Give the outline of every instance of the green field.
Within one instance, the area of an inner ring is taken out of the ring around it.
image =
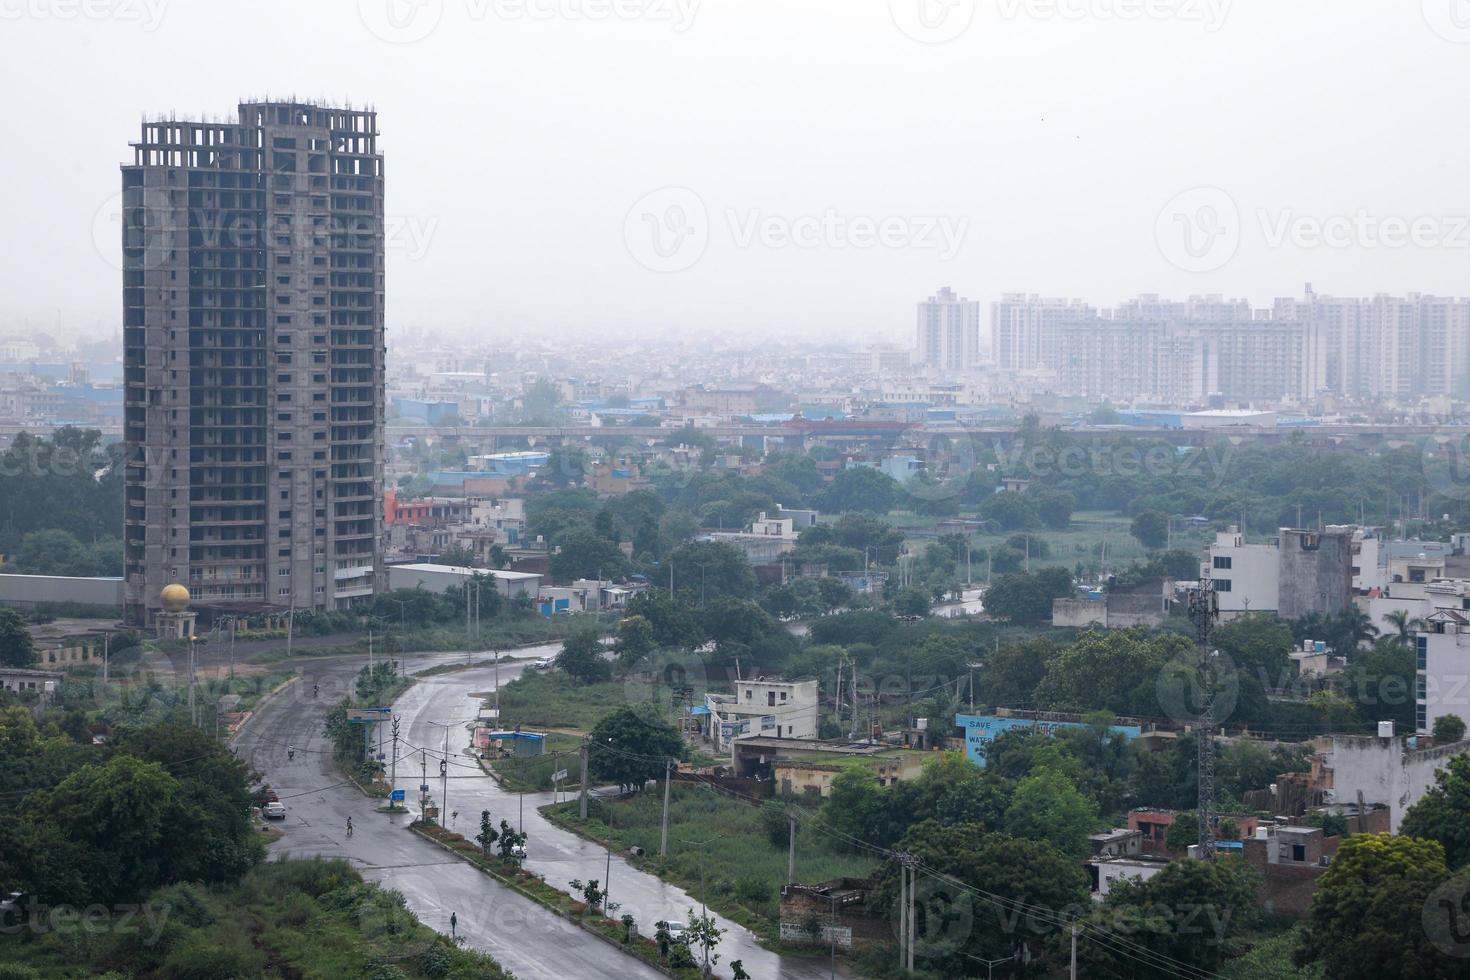
[[[974,550],[995,548],[1018,534],[1029,535],[1033,541],[1045,542],[1051,555],[1045,560],[1033,557],[1032,566],[1061,565],[1072,569],[1079,561],[1086,564],[1098,561],[1101,545],[1106,541],[1108,565],[1111,569],[1146,559],[1149,553],[1131,533],[1131,518],[1114,512],[1077,512],[1072,515],[1071,527],[1064,531],[1045,530],[974,535],[969,539]],[[1213,531],[1175,528],[1173,544],[1176,549],[1203,551],[1213,538]],[[940,519],[901,514],[890,514],[888,519],[907,527],[934,526]],[[909,538],[905,544],[912,550],[921,550],[935,539],[929,538]],[[984,560],[976,560],[973,569],[973,580],[978,583],[984,581],[986,572]],[[960,574],[965,573],[961,563]]]
[[[502,690],[500,704],[502,723],[508,727],[516,724],[539,729],[567,729],[586,733],[601,719],[644,693],[637,685],[631,691],[624,682],[615,680],[590,684],[580,684],[561,671],[536,671],[528,670]]]
[[[646,870],[687,890],[696,902],[703,896],[712,908],[770,938],[779,936],[779,890],[787,878],[787,847],[771,841],[761,809],[707,787],[676,783],[672,788],[669,821],[669,856],[659,858],[662,791],[652,783],[645,793],[613,802],[598,799],[590,808],[587,824],[578,822],[576,802],[543,809],[561,824],[597,842],[612,839],[615,847],[625,854],[633,845],[643,848],[646,857],[633,860]],[[796,877],[799,882],[816,883],[843,876],[867,877],[878,864],[872,858],[836,850],[827,838],[809,830],[798,832]],[[618,897],[616,876],[610,886],[614,902]],[[688,842],[716,840],[703,849]],[[701,889],[701,865],[705,882]]]
[[[562,785],[566,788],[579,785],[581,776],[579,749],[581,739],[574,735],[552,732],[545,739],[545,753],[540,757],[512,758],[490,761],[489,765],[500,775],[506,788],[518,792],[535,792],[553,789],[551,777],[559,769],[566,769],[569,775]]]

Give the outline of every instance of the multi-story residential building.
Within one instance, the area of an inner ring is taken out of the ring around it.
[[[997,367],[1008,372],[1034,370],[1043,366],[1045,361],[1042,352],[1044,338],[1056,323],[1087,320],[1095,317],[1095,311],[1080,300],[1054,299],[1022,294],[1005,294],[1000,301],[992,304],[992,357]]]
[[[1051,372],[1058,392],[1098,399],[1158,400],[1172,404],[1196,403],[1214,394],[1239,402],[1305,402],[1324,392],[1357,399],[1404,399],[1461,393],[1470,379],[1470,300],[1410,294],[1404,297],[1343,298],[1319,296],[1308,286],[1302,299],[1278,298],[1269,308],[1254,309],[1247,301],[1206,296],[1171,302],[1149,294],[1120,304],[1113,310],[1095,310],[1079,301],[1009,294],[991,307],[995,362],[1005,370]]]
[[[1264,544],[1246,544],[1237,527],[1218,534],[1202,567],[1202,576],[1213,584],[1222,618],[1230,618],[1250,612],[1272,612],[1284,619],[1297,619],[1315,612],[1330,616],[1347,608],[1352,604],[1354,567],[1354,528],[1330,526],[1322,530],[1280,529],[1278,538]]]
[[[341,608],[371,597],[381,573],[384,388],[384,175],[375,112],[296,102],[241,103],[236,121],[145,121],[131,164],[122,166],[125,384],[125,574],[129,617],[138,623],[152,620],[164,584],[186,583],[197,607]]]
[[[1279,592],[1278,615],[1284,619],[1298,619],[1314,613],[1331,617],[1352,605],[1353,527],[1329,526],[1321,530],[1281,529],[1279,540]]]
[[[1209,558],[1202,567],[1202,577],[1213,582],[1221,616],[1227,619],[1250,612],[1275,613],[1279,605],[1279,550],[1276,542],[1247,544],[1239,528],[1233,526],[1218,534],[1209,551]]]
[[[979,303],[957,296],[951,288],[945,286],[934,296],[918,304],[917,329],[917,359],[920,364],[942,371],[965,371],[978,366],[981,356]]]

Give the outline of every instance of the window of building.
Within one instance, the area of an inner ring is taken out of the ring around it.
[[[1228,579],[1216,579],[1214,582],[1215,590],[1218,592],[1232,592],[1232,582]]]
[[[1215,556],[1213,559],[1213,568],[1224,570],[1228,570],[1232,568],[1232,557],[1228,556]]]

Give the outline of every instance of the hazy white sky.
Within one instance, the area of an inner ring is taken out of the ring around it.
[[[1105,305],[1132,293],[1227,293],[1263,302],[1313,282],[1320,292],[1419,291],[1470,294],[1470,140],[1463,125],[1470,93],[1470,2],[1462,0],[979,0],[81,0],[0,0],[0,73],[6,94],[0,308],[116,312],[121,297],[113,222],[119,171],[143,114],[230,115],[240,97],[293,95],[371,103],[379,110],[388,178],[390,326],[605,329],[610,340],[641,326],[749,332],[752,336],[909,334],[915,302],[945,284],[986,303],[1011,290],[1080,296]]]

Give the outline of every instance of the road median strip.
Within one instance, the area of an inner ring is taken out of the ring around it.
[[[639,935],[628,945],[619,940],[625,926],[620,921],[598,916],[588,916],[585,903],[545,882],[543,878],[512,864],[487,859],[478,847],[461,835],[435,827],[425,827],[416,823],[408,826],[412,832],[451,853],[512,890],[626,954],[634,956],[665,975],[680,980],[694,980],[701,975],[697,968],[673,969],[664,962],[653,939]]]

